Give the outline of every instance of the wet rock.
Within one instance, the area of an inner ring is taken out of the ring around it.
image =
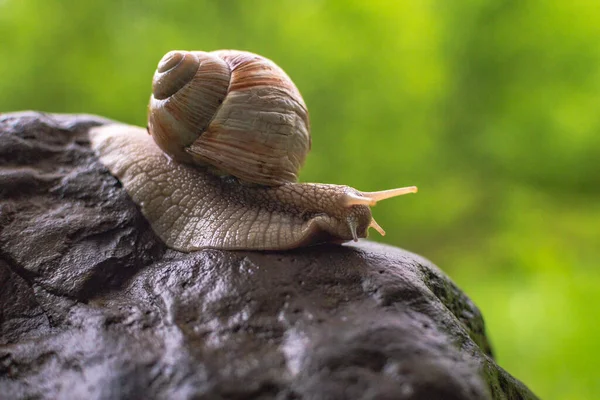
[[[479,310],[438,268],[416,254],[366,241],[350,246],[321,246],[288,252],[238,252],[209,250],[186,254],[169,250],[160,242],[124,191],[88,148],[87,129],[109,120],[88,115],[53,115],[31,112],[0,115],[0,390],[0,398],[87,399],[469,399],[533,399],[533,393],[495,364]]]

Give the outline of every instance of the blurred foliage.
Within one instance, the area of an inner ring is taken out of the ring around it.
[[[303,94],[311,113],[313,148],[301,176],[303,181],[345,183],[367,191],[416,184],[421,193],[381,203],[373,213],[389,234],[382,240],[423,254],[445,269],[482,309],[499,363],[545,399],[600,399],[600,377],[594,365],[600,355],[600,268],[600,25],[600,4],[596,0],[544,1],[538,0],[394,1],[230,1],[170,0],[134,1],[0,0],[0,111],[35,109],[52,112],[93,113],[144,126],[151,78],[159,58],[170,49],[246,49],[271,58],[288,72]]]

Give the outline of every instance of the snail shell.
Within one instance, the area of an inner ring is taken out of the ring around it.
[[[263,250],[284,250],[325,242],[340,243],[368,236],[369,226],[384,234],[369,210],[377,201],[417,191],[415,186],[376,192],[362,192],[348,186],[313,183],[296,183],[298,172],[310,147],[308,113],[299,92],[284,72],[269,60],[247,52],[219,51],[214,53],[194,52],[170,52],[160,61],[153,83],[153,93],[150,101],[148,129],[119,124],[93,128],[90,132],[91,143],[100,160],[121,183],[151,225],[155,233],[171,248],[186,252],[207,248]],[[242,184],[240,180],[255,184]]]
[[[281,68],[266,58],[247,52],[229,51],[203,52],[172,51],[166,54],[160,62],[153,79],[153,92],[149,103],[148,129],[159,147],[177,161],[211,166],[227,174],[235,176],[244,181],[268,185],[274,185],[298,181],[298,173],[310,148],[310,138],[308,112],[302,97],[294,84]]]

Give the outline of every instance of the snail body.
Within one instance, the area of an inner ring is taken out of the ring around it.
[[[171,248],[187,252],[207,248],[265,250],[283,250],[327,242],[340,243],[367,237],[369,226],[385,234],[372,217],[370,207],[380,200],[417,191],[414,187],[367,193],[342,185],[296,183],[299,171],[310,148],[308,113],[301,95],[287,75],[271,61],[248,52],[222,51],[210,52],[169,52],[160,62],[154,78],[147,129],[126,125],[108,125],[92,129],[89,140],[101,161],[121,183],[161,239]]]

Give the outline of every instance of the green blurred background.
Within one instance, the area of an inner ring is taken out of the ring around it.
[[[599,0],[539,1],[512,0],[424,1],[202,1],[196,0],[144,1],[0,0],[0,111],[35,109],[53,112],[92,113],[144,126],[152,74],[160,57],[170,49],[210,50],[228,48],[249,50],[271,58],[288,72],[303,94],[312,116],[313,150],[301,175],[301,180],[346,184],[368,191],[417,184],[420,193],[385,202],[374,208],[374,215],[389,234],[383,239],[372,231],[373,238],[418,252],[440,265],[474,300],[483,312],[499,364],[545,399],[600,399],[600,378],[597,362],[600,352],[600,127],[600,4]]]

